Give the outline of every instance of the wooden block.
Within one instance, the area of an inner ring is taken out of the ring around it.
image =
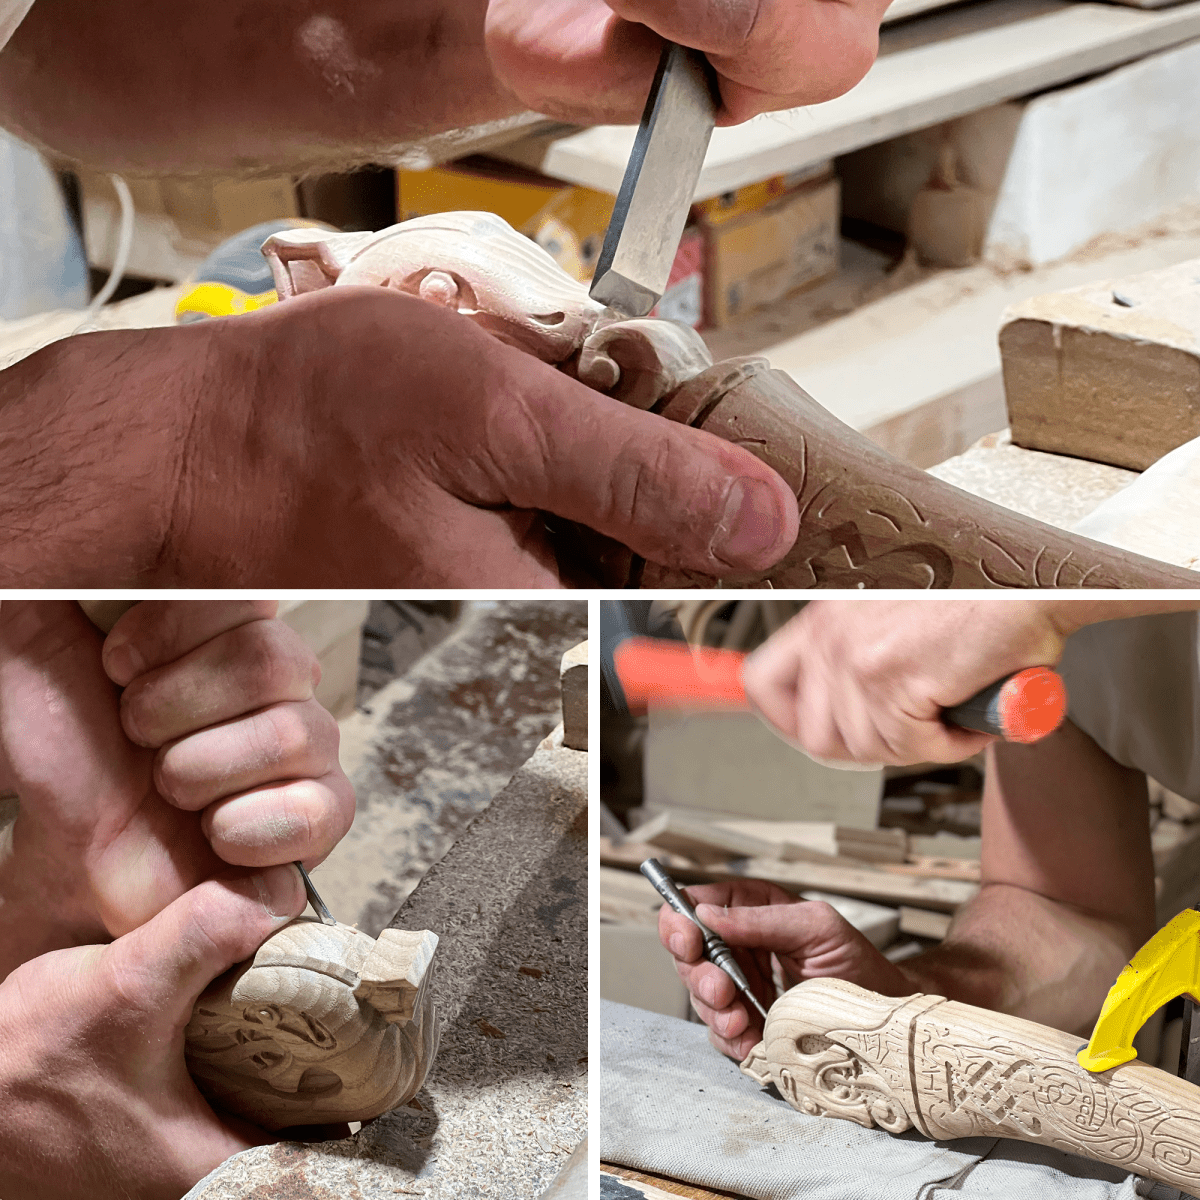
[[[1013,442],[1018,445],[1142,471],[1171,450],[1200,435],[1200,259],[1165,269],[1033,298],[1015,305],[1005,313],[1000,333],[1003,372]]]
[[[689,1010],[688,994],[674,967],[674,961],[658,940],[657,926],[600,923],[600,995],[605,999],[674,1017],[685,1018]]]
[[[637,871],[623,870],[601,866],[599,874],[600,890],[600,911],[602,918],[626,923],[657,926],[658,911],[664,901],[649,881]]]
[[[586,751],[588,747],[588,642],[585,640],[564,653],[562,657],[560,670],[563,722],[563,742],[568,748]]]
[[[899,928],[902,933],[933,939],[940,941],[944,939],[952,919],[949,914],[904,906],[899,908]]]
[[[786,863],[764,859],[753,859],[733,865],[713,865],[706,869],[713,878],[763,878],[795,892],[814,889],[867,899],[886,904],[910,906],[952,912],[978,893],[978,884],[960,880],[911,877],[880,870],[850,868],[813,863]]]
[[[658,710],[650,712],[644,763],[644,793],[646,806],[658,811],[668,808],[700,808],[726,817],[735,804],[741,816],[767,818],[785,818],[830,821],[857,828],[876,828],[883,772],[844,771],[821,765],[779,739],[761,720],[749,713],[676,713]]]
[[[675,809],[662,813],[631,831],[630,836],[631,841],[648,844],[684,856],[701,865],[744,857],[775,857],[777,847],[768,841],[721,827],[714,823],[689,816]]]
[[[779,821],[721,816],[713,822],[719,828],[759,838],[777,848],[772,856],[787,861],[812,860],[812,851],[824,858],[849,858],[867,862],[903,862],[907,854],[907,835],[902,829],[860,829],[829,822]]]

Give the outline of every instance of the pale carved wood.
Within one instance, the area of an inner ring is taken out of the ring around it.
[[[761,1041],[741,1065],[742,1071],[763,1085],[773,1083],[790,1106],[809,1115],[841,1118],[896,1133],[915,1128],[930,1138],[1003,1137],[1052,1146],[1200,1195],[1200,1088],[1135,1060],[1103,1073],[1088,1073],[1075,1061],[1081,1038],[1034,1023],[930,995],[888,998],[838,979],[813,979],[792,988],[771,1006]]]
[[[367,1120],[407,1102],[420,1088],[436,1054],[440,1027],[427,990],[438,936],[428,931],[383,930],[378,940],[350,927],[300,918],[271,935],[252,958],[214,981],[197,1000],[185,1035],[187,1067],[202,1093],[215,1105],[272,1131],[292,1126]]]
[[[375,233],[340,234],[304,229],[275,234],[264,244],[282,300],[316,288],[354,283],[390,287],[451,308],[504,341],[545,361],[607,395],[742,445],[779,472],[797,495],[801,516],[799,537],[785,558],[769,571],[713,577],[650,565],[588,530],[549,522],[564,571],[612,586],[669,588],[714,586],[988,588],[1196,588],[1200,574],[1047,525],[964,492],[892,457],[839,420],[764,359],[732,359],[715,365],[696,332],[674,322],[646,319],[624,321],[602,308],[539,247],[493,214],[465,212],[417,218]]]

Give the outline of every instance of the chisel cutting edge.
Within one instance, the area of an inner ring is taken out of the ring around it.
[[[590,297],[630,317],[645,317],[663,295],[682,236],[715,121],[716,90],[709,65],[702,54],[669,42],[663,50],[593,277]]]

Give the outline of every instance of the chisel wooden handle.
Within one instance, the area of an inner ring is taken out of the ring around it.
[[[654,707],[740,709],[749,707],[741,675],[746,655],[740,652],[687,645],[662,639],[634,636],[623,639],[613,650],[613,664],[630,709]],[[985,732],[1018,743],[1034,743],[1057,729],[1066,717],[1067,695],[1061,676],[1047,667],[1032,667],[1003,678],[961,704],[943,710],[943,721],[960,727]]]

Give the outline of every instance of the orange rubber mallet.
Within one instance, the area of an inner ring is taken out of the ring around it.
[[[613,650],[613,664],[630,710],[660,707],[703,709],[746,709],[749,705],[741,678],[746,654],[734,651],[690,646],[680,642],[633,635],[620,641]],[[1061,676],[1046,666],[1030,667],[1001,679],[962,703],[943,710],[943,721],[956,726],[992,734],[1011,742],[1030,744],[1047,736],[1061,726],[1067,711],[1067,693]]]

